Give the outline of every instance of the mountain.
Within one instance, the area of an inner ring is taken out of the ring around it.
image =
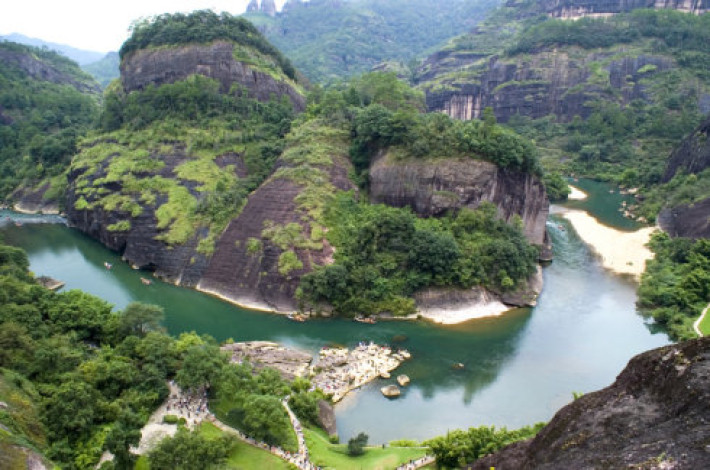
[[[0,131],[0,195],[4,200],[12,192],[17,190],[10,198],[15,202],[24,201],[18,208],[30,210],[42,210],[47,203],[55,212],[57,208],[57,198],[65,187],[65,179],[62,175],[76,149],[76,142],[93,124],[98,115],[101,97],[99,85],[73,61],[53,51],[5,41],[0,43]]]
[[[0,40],[4,40],[32,46],[40,48],[45,47],[48,49],[56,51],[83,66],[90,63],[98,61],[106,54],[102,52],[92,51],[75,48],[64,44],[55,43],[36,38],[28,37],[18,33],[12,33],[5,36],[0,36]]]
[[[425,91],[428,111],[441,111],[458,119],[482,118],[484,109],[491,107],[497,119],[534,140],[545,150],[542,162],[547,169],[608,180],[630,187],[640,187],[641,197],[662,181],[666,158],[672,148],[710,112],[710,77],[706,64],[710,64],[710,16],[682,12],[686,10],[701,12],[706,8],[703,2],[668,2],[666,10],[631,9],[641,4],[606,2],[553,2],[529,1],[509,1],[469,34],[455,38],[444,48],[427,59],[417,71],[418,87]],[[569,6],[584,4],[589,16],[572,21],[548,16]],[[653,221],[660,208],[643,203],[633,211],[642,220]]]
[[[423,95],[397,80],[393,74],[371,74],[328,91],[316,87],[307,110],[299,72],[243,18],[203,11],[187,15],[164,15],[137,26],[131,38],[121,47],[121,79],[107,88],[100,130],[84,139],[70,167],[67,215],[70,224],[119,252],[131,265],[150,270],[170,282],[199,289],[243,305],[279,311],[306,309],[343,314],[414,313],[413,293],[422,288],[484,288],[517,304],[533,302],[536,293],[513,295],[518,289],[529,293],[528,280],[536,277],[548,203],[533,145],[492,122],[459,123],[439,114],[422,115]],[[423,223],[409,210],[398,208],[411,202],[391,198],[398,189],[386,181],[427,159],[478,176],[469,181],[432,180],[426,170],[407,183],[415,195],[434,194],[439,212],[421,212]],[[360,185],[373,187],[372,202],[383,201],[395,207],[354,204]],[[375,286],[366,281],[376,272],[387,282]],[[460,269],[444,271],[444,264],[461,264]],[[362,256],[377,249],[377,256]],[[504,259],[494,253],[506,251]]]
[[[706,403],[710,397],[710,338],[700,338],[646,352],[632,358],[613,384],[604,389],[582,396],[556,413],[554,417],[533,439],[513,444],[496,453],[483,457],[467,468],[478,470],[499,469],[521,469],[600,468],[689,469],[706,468],[710,463],[707,440],[710,433]]]
[[[82,69],[93,76],[101,86],[101,87],[105,89],[111,81],[119,77],[119,66],[120,60],[118,52],[109,52],[104,57],[97,61],[88,63],[82,65]]]
[[[445,2],[434,0],[315,0],[308,1],[288,0],[280,13],[276,13],[266,5],[268,11],[264,11],[265,2],[253,2],[244,16],[258,26],[268,39],[282,51],[311,81],[323,83],[345,78],[369,71],[372,67],[384,61],[397,61],[406,64],[455,35],[467,31],[483,18],[486,12],[498,4],[497,0],[452,0]]]

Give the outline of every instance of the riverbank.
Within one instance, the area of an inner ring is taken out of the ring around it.
[[[508,311],[514,308],[503,303],[497,299],[491,299],[487,301],[480,301],[463,306],[440,307],[420,309],[417,315],[436,324],[449,325],[457,324],[476,319],[482,318],[499,316]]]
[[[569,201],[570,200],[586,200],[589,196],[584,192],[575,186],[569,185],[570,192],[568,196]]]
[[[651,236],[658,229],[654,227],[647,227],[631,232],[627,232],[612,228],[602,224],[595,218],[584,211],[556,206],[551,207],[551,213],[560,215],[570,222],[579,236],[599,257],[603,267],[617,274],[628,275],[638,281],[645,269],[646,261],[653,258],[653,252],[646,246]]]

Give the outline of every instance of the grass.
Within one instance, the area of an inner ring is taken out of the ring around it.
[[[364,468],[375,470],[380,469],[391,469],[411,460],[423,457],[426,453],[426,448],[416,447],[367,447],[363,455],[356,457],[349,456],[347,452],[347,444],[331,444],[324,431],[307,428],[304,431],[311,459],[314,464],[326,468],[334,468],[340,470],[358,470]]]
[[[285,470],[291,468],[286,462],[266,451],[252,446],[238,439],[235,442],[235,446],[225,463],[219,468],[234,470],[240,469]],[[210,423],[206,422],[201,424],[198,430],[203,436],[211,439],[215,439],[225,434],[224,432]],[[136,463],[135,470],[149,470],[150,466],[147,457],[141,456]]]
[[[699,323],[698,327],[704,336],[710,336],[710,312],[704,316],[703,320]]]

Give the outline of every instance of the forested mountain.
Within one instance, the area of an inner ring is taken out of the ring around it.
[[[79,64],[81,66],[100,60],[105,54],[101,52],[85,50],[62,44],[51,42],[36,38],[29,37],[18,33],[14,33],[4,36],[0,36],[0,40],[8,41],[35,47],[48,49],[57,52]]]
[[[409,62],[456,35],[468,31],[485,16],[486,12],[498,4],[498,0],[452,0],[445,2],[437,0],[314,0],[306,1],[288,0],[279,14],[258,10],[248,11],[244,16],[258,26],[269,40],[274,43],[312,82],[325,83],[355,75],[368,71],[377,64],[384,61],[400,61],[407,69]]]
[[[543,163],[547,168],[614,181],[627,186],[651,187],[661,183],[667,157],[674,145],[693,129],[710,109],[710,76],[707,71],[710,63],[710,17],[669,10],[635,10],[605,18],[582,18],[575,21],[544,17],[546,2],[509,2],[470,34],[453,39],[447,47],[428,58],[419,70],[419,87],[426,91],[428,110],[439,110],[459,119],[480,118],[485,107],[491,106],[497,118],[536,141],[545,150]],[[653,220],[661,207],[646,204],[635,212],[647,220]]]
[[[109,52],[104,57],[99,60],[85,64],[81,66],[84,71],[90,74],[95,78],[102,88],[106,88],[110,82],[119,77],[119,65],[120,59],[117,52]]]
[[[0,42],[0,198],[4,199],[14,190],[22,185],[27,193],[34,193],[37,207],[41,207],[43,200],[56,200],[66,186],[63,173],[76,149],[77,139],[93,126],[98,116],[101,97],[99,85],[74,62],[55,52],[9,42]]]
[[[207,291],[243,304],[278,310],[296,310],[299,305],[333,309],[340,314],[414,313],[413,293],[432,286],[485,287],[501,294],[525,288],[528,277],[534,274],[540,246],[545,244],[544,227],[548,204],[533,145],[495,124],[495,120],[460,123],[440,114],[423,115],[423,96],[389,74],[370,74],[328,91],[315,87],[306,109],[296,69],[243,18],[205,12],[165,15],[137,26],[121,50],[121,80],[107,90],[100,130],[83,141],[70,169],[67,210],[70,223],[118,251],[133,265],[153,270],[168,280]],[[429,186],[424,161],[453,167],[437,187],[450,184],[451,191],[435,191],[436,207],[420,208],[415,202],[389,197],[399,190],[386,184],[408,166],[422,168],[423,173],[408,184],[423,195]],[[480,210],[429,222],[417,219],[409,210],[378,207],[364,210],[354,203],[358,185],[366,188],[376,161],[378,178],[373,178],[373,200],[399,207],[411,205],[421,216],[444,215],[448,209],[477,208],[484,203]],[[459,170],[473,176],[475,182],[450,180]],[[383,280],[374,287],[368,280],[375,274]],[[378,257],[362,257],[379,245]],[[323,270],[318,267],[331,262],[335,250],[335,265]],[[459,267],[445,274],[442,263]]]

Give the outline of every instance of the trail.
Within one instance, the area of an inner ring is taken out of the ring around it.
[[[699,337],[703,337],[704,336],[702,332],[699,327],[700,323],[702,322],[705,316],[710,308],[710,304],[708,304],[702,312],[698,319],[694,322],[693,327],[695,331]]]

